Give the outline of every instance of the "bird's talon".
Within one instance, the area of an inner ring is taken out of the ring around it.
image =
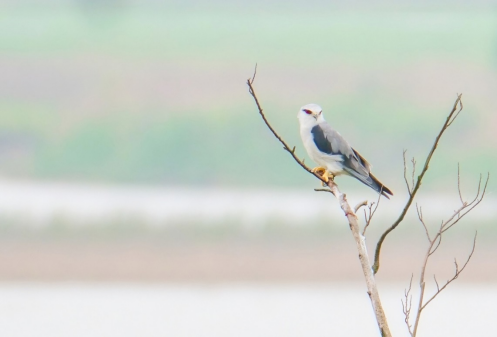
[[[310,171],[319,175],[323,175],[326,171],[326,168],[322,167],[323,166],[319,166],[314,168]]]
[[[312,169],[311,172],[315,173],[321,177],[323,180],[322,184],[325,188],[331,179],[333,182],[334,178],[334,175],[325,168],[323,167],[316,167]]]

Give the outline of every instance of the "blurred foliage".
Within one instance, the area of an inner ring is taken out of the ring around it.
[[[57,217],[42,225],[38,224],[34,225],[31,221],[17,217],[10,217],[2,216],[0,224],[0,240],[68,241],[137,241],[144,240],[171,245],[181,245],[184,241],[195,242],[238,242],[303,242],[307,241],[326,242],[349,242],[350,238],[349,228],[343,225],[340,218],[330,223],[329,218],[318,219],[305,224],[296,225],[275,217],[267,219],[256,225],[252,224],[248,225],[235,216],[210,224],[200,219],[196,221],[182,220],[152,224],[141,217],[129,217],[125,219],[117,217],[75,224],[74,220],[63,216]],[[446,239],[455,242],[470,242],[475,233],[475,229],[484,234],[478,236],[478,244],[493,247],[497,234],[497,230],[493,221],[478,221],[474,223],[466,220],[455,230],[447,232]],[[397,229],[393,241],[407,238],[425,245],[425,235],[419,222],[411,219]],[[377,220],[368,229],[370,241],[374,243],[383,232],[385,224]],[[436,223],[430,223],[429,227],[431,231],[435,230]]]
[[[4,175],[32,178],[179,184],[216,184],[231,185],[300,184],[311,181],[290,160],[263,126],[243,83],[251,73],[256,60],[260,65],[255,87],[270,118],[281,132],[302,154],[295,116],[299,106],[314,100],[330,110],[326,116],[347,139],[372,162],[379,177],[396,186],[402,186],[401,154],[403,148],[410,148],[419,161],[427,151],[458,90],[464,90],[466,109],[449,133],[433,163],[433,172],[426,178],[437,187],[454,180],[458,160],[466,172],[494,171],[497,167],[497,138],[491,126],[497,122],[490,110],[497,107],[494,97],[497,48],[495,13],[486,9],[450,11],[439,8],[408,10],[354,10],[325,7],[260,10],[253,9],[197,10],[111,5],[102,10],[93,3],[88,5],[5,8],[0,13],[0,118],[0,169]],[[445,86],[425,89],[424,84],[434,82]]]

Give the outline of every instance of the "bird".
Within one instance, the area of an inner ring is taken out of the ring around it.
[[[305,148],[310,158],[319,165],[310,171],[317,174],[325,181],[333,180],[335,176],[344,175],[352,176],[361,182],[387,198],[393,195],[392,191],[378,180],[371,172],[372,167],[367,160],[354,149],[349,144],[324,118],[321,107],[316,104],[308,104],[301,107],[297,115],[300,127],[300,134]]]

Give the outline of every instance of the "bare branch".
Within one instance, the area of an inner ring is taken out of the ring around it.
[[[421,307],[421,311],[422,310],[451,283],[459,277],[459,276],[464,270],[473,256],[475,250],[476,244],[477,233],[475,233],[472,249],[466,261],[462,267],[463,268],[459,268],[459,267],[456,260],[455,261],[455,271],[454,276],[450,279],[440,288],[438,288],[438,282],[437,285],[437,292]]]
[[[254,73],[251,80],[249,79],[250,84],[253,84],[254,82],[257,71],[257,63],[255,64]]]
[[[459,104],[460,108],[459,109],[455,115],[452,119],[448,124],[448,126],[450,126],[458,116],[459,114],[463,109],[463,105],[462,100],[459,100]],[[462,94],[457,94],[457,97],[460,98]],[[457,105],[457,100],[456,103],[454,106],[454,110],[455,110]]]
[[[436,282],[437,290],[439,293],[440,289],[438,282],[436,278],[436,277],[435,273],[433,276],[434,278],[435,284]]]
[[[431,239],[429,233],[429,232],[423,218],[422,212],[422,208],[417,206],[419,205],[416,202],[416,208],[418,216],[419,219],[423,226],[425,230],[426,235],[429,242],[431,243]]]
[[[477,200],[480,193],[481,187],[482,176],[480,173],[480,176],[478,186],[477,192],[475,198],[468,204],[471,204]],[[487,173],[487,183],[489,178],[489,173]],[[486,188],[486,183],[485,186]]]
[[[409,195],[411,195],[411,186],[409,184],[407,177],[407,171],[406,154],[407,150],[404,149],[403,152],[403,158],[404,174],[404,178]],[[414,186],[414,185],[415,184],[411,185]]]
[[[459,209],[455,211],[452,217],[443,224],[442,229],[442,233],[448,230],[461,220],[461,219],[475,208],[483,199],[485,195],[488,184],[489,178],[489,174],[488,172],[483,190],[480,197],[481,176],[476,197],[469,203],[465,202]],[[456,214],[458,216],[456,220],[455,218]],[[465,209],[466,211],[461,214]]]
[[[364,206],[367,206],[368,203],[367,200],[365,200],[357,204],[354,208],[354,212],[357,213],[360,208]]]
[[[416,167],[416,161],[414,157],[411,159],[412,167],[412,176],[411,174],[412,185],[410,186],[414,186],[414,182]]]
[[[254,75],[252,78],[247,80],[247,84],[249,88],[249,93],[253,98],[257,106],[259,113],[267,126],[273,134],[280,142],[283,146],[284,150],[290,153],[294,160],[305,170],[323,182],[326,183],[324,179],[316,173],[311,171],[311,169],[304,164],[304,162],[295,155],[295,147],[292,151],[287,143],[283,140],[281,136],[275,131],[268,121],[265,115],[261,106],[254,90],[252,84],[255,79],[256,70],[254,71]]]
[[[439,235],[440,231],[436,236],[434,240],[434,243],[436,240],[436,244],[433,249],[432,247],[427,255],[430,256],[436,252],[440,245],[442,240],[442,235]],[[432,246],[433,248],[433,245]]]
[[[363,230],[362,235],[364,236],[367,229],[370,224],[373,217],[375,213],[378,208],[380,201],[381,196],[383,191],[383,187],[381,187],[380,192],[378,195],[378,198],[375,204],[373,201],[368,207],[369,213],[366,219],[364,220],[366,221],[365,226]]]
[[[323,189],[314,189],[314,191],[319,192],[325,192],[334,193],[329,189],[321,188]]]
[[[459,197],[461,202],[461,206],[455,210],[448,220],[441,222],[435,237],[431,240],[425,255],[424,262],[422,266],[420,278],[420,292],[418,304],[418,308],[413,331],[412,337],[416,336],[417,330],[422,312],[430,302],[434,299],[451,283],[458,278],[461,273],[463,272],[473,255],[476,245],[477,232],[475,234],[472,249],[466,261],[462,267],[459,266],[456,259],[454,260],[455,270],[453,277],[447,281],[441,288],[435,275],[433,276],[437,289],[437,291],[425,303],[424,300],[425,282],[424,278],[429,258],[436,252],[440,245],[443,237],[443,234],[457,223],[467,214],[475,208],[484,198],[489,179],[489,173],[487,176],[483,190],[481,190],[481,174],[479,180],[477,194],[475,198],[470,203],[463,201],[460,183],[460,171],[458,165],[458,179],[457,181]],[[418,212],[418,217],[423,224],[423,225],[428,236],[427,227],[423,220],[421,208],[416,203],[416,208]]]
[[[363,229],[362,235],[365,236],[365,233],[370,223],[371,217],[371,208],[373,204],[374,203],[371,203],[368,208],[369,208],[369,213],[368,217],[366,214],[366,210],[364,211],[365,217],[365,225]]]
[[[418,304],[418,308],[413,330],[412,337],[416,337],[417,330],[422,312],[430,302],[434,299],[452,282],[463,272],[473,255],[476,245],[476,232],[473,242],[472,249],[466,261],[462,267],[458,265],[457,260],[454,260],[455,270],[454,276],[450,279],[441,287],[438,282],[435,275],[433,276],[437,289],[434,295],[424,302],[425,283],[424,278],[428,262],[430,256],[436,252],[441,243],[444,233],[451,228],[461,219],[482,201],[487,187],[489,177],[488,175],[481,196],[479,196],[480,192],[481,179],[480,179],[477,196],[471,203],[463,202],[459,209],[455,210],[451,217],[446,221],[442,221],[434,238],[431,240],[425,256],[424,262],[422,266],[420,280],[420,292]],[[423,221],[421,209],[416,205],[418,212],[418,216],[424,227],[427,233],[427,227]],[[461,197],[460,188],[459,170],[458,172],[458,190]],[[465,210],[466,210],[461,216],[460,213]]]
[[[460,176],[460,166],[458,162],[458,167],[457,174],[458,182],[457,182],[459,197],[462,205],[466,204],[465,203],[463,199],[461,191]]]
[[[405,318],[404,320],[405,322],[410,335],[413,336],[412,329],[411,331],[412,326],[409,322],[411,310],[412,308],[412,295],[410,295],[412,285],[413,275],[412,273],[409,285],[409,287],[404,293],[405,302],[401,298],[401,301]]]
[[[422,180],[429,167],[429,164],[437,147],[442,136],[447,129],[450,125],[456,119],[463,107],[461,101],[462,94],[458,94],[457,98],[452,109],[447,118],[435,140],[435,141],[426,159],[421,173],[418,177],[416,183],[404,208],[397,220],[383,233],[378,242],[376,246],[375,253],[373,268],[374,273],[377,273],[380,267],[380,260],[381,248],[384,241],[388,234],[396,228],[403,220],[413,201],[415,196],[421,185]],[[458,105],[460,105],[459,111],[455,114]]]

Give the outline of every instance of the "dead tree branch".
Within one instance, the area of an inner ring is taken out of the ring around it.
[[[390,232],[394,230],[403,220],[413,201],[417,192],[421,186],[422,180],[429,167],[429,164],[438,145],[442,136],[447,129],[457,117],[463,108],[462,102],[461,98],[462,94],[458,94],[457,98],[450,113],[449,114],[439,133],[436,138],[434,143],[426,159],[422,170],[420,174],[417,178],[416,183],[413,187],[409,188],[409,184],[407,182],[407,177],[405,173],[405,178],[409,194],[409,197],[404,208],[396,221],[381,236],[376,246],[373,268],[374,273],[376,274],[380,267],[380,255],[383,242]],[[415,162],[413,159],[413,172],[415,167]],[[404,153],[404,164],[405,162],[405,151]],[[459,104],[459,111],[457,108]]]
[[[366,200],[363,201],[357,204],[354,208],[354,212],[357,213],[360,208],[364,206],[368,206],[368,201]]]
[[[411,196],[412,192],[411,188],[412,188],[410,184],[409,183],[407,176],[407,171],[406,154],[407,150],[403,150],[403,160],[404,174],[404,178],[406,185],[407,190],[409,195]],[[413,175],[414,177],[414,173],[413,171]],[[411,185],[414,186],[414,184]]]
[[[403,309],[409,332],[412,337],[416,336],[422,312],[426,307],[432,301],[451,283],[459,277],[466,267],[471,259],[475,250],[476,244],[476,232],[473,242],[472,248],[465,262],[461,268],[454,259],[455,269],[454,275],[440,287],[435,275],[433,277],[437,290],[428,300],[424,301],[425,289],[425,276],[426,270],[430,257],[436,252],[442,241],[443,234],[451,228],[463,218],[467,214],[475,208],[484,198],[488,184],[489,178],[488,174],[482,191],[481,186],[481,175],[478,185],[476,196],[471,202],[466,202],[462,197],[460,182],[460,172],[458,167],[458,189],[461,205],[449,218],[441,223],[433,239],[430,238],[428,228],[423,218],[421,207],[416,206],[418,213],[418,217],[425,231],[429,243],[425,255],[424,261],[421,269],[420,280],[420,292],[418,302],[417,313],[412,332],[409,323],[409,311],[406,315],[406,310],[403,303]]]
[[[348,220],[359,254],[359,258],[368,289],[367,293],[368,293],[375,315],[380,332],[383,337],[391,336],[387,321],[386,316],[382,307],[377,287],[375,278],[368,255],[364,236],[360,233],[360,229],[357,217],[350,206],[346,198],[346,195],[340,192],[337,186],[333,180],[329,180],[328,186],[333,194],[338,200],[342,209]]]
[[[348,220],[359,254],[359,258],[366,282],[369,296],[375,315],[380,332],[382,337],[391,337],[391,335],[383,308],[379,296],[374,275],[368,255],[364,236],[361,235],[357,217],[346,199],[346,195],[341,193],[332,179],[327,183],[328,189],[316,189],[316,191],[323,191],[332,193],[337,198],[344,213]],[[312,172],[295,154],[295,146],[292,150],[276,131],[275,131],[266,118],[262,108],[258,100],[253,87],[253,82],[255,78],[255,71],[254,76],[246,81],[249,88],[249,92],[253,98],[257,106],[259,113],[267,126],[273,134],[281,143],[284,149],[289,152],[294,159],[303,169],[312,174],[321,181],[326,182],[317,174]]]

